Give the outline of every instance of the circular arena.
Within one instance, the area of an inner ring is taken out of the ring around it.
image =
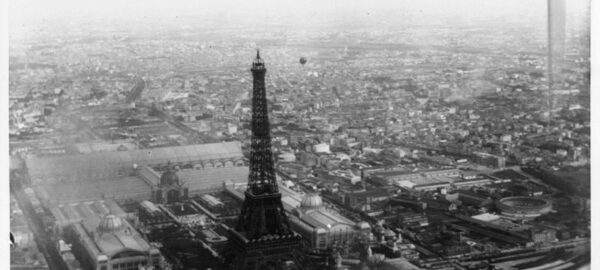
[[[552,205],[551,201],[542,198],[528,197],[509,197],[503,198],[497,201],[496,205],[503,215],[520,218],[534,218],[541,215],[548,213],[552,210]]]

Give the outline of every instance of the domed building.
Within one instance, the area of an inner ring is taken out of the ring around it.
[[[65,236],[73,245],[73,251],[82,264],[88,269],[104,270],[129,269],[137,269],[141,265],[152,265],[160,269],[163,265],[163,259],[158,249],[150,245],[127,221],[116,215],[109,214],[99,218],[91,218],[79,223],[72,224],[66,232]]]
[[[171,203],[180,202],[188,198],[188,188],[183,185],[180,180],[177,174],[178,167],[174,167],[169,164],[166,169],[162,174],[158,183],[158,184],[153,186],[153,199],[155,203]]]
[[[292,228],[297,232],[302,235],[305,240],[309,242],[311,247],[316,250],[324,250],[331,247],[337,246],[339,247],[348,246],[363,237],[371,237],[371,229],[369,224],[365,222],[354,222],[342,216],[333,210],[328,208],[324,205],[321,197],[316,193],[312,193],[304,196],[297,208],[293,209],[292,214],[289,218]]]
[[[310,193],[305,196],[301,202],[300,207],[300,209],[308,210],[313,209],[318,209],[322,208],[323,204],[322,198],[316,193]]]
[[[111,233],[120,231],[124,226],[121,218],[118,217],[114,215],[111,214],[106,216],[100,221],[100,223],[97,228],[98,235],[100,235],[104,233]]]
[[[159,184],[164,186],[177,185],[179,184],[179,178],[176,172],[178,169],[178,167],[173,168],[169,167],[161,176]]]

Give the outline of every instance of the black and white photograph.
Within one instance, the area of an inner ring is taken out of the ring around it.
[[[594,85],[597,89],[598,0],[93,0],[5,0],[0,11],[1,98],[7,104],[2,114],[2,214],[2,232],[8,237],[0,253],[0,269],[23,270],[571,270],[600,267],[591,254],[598,242],[591,240],[598,207],[591,194],[598,191],[591,177],[599,174],[595,139]]]

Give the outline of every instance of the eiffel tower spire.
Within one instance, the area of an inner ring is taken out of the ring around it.
[[[306,263],[299,262],[303,257],[301,245],[301,237],[292,231],[281,201],[281,194],[278,189],[275,173],[273,156],[271,148],[271,140],[265,84],[265,78],[266,70],[264,62],[260,57],[259,50],[252,64],[251,70],[253,78],[252,116],[251,127],[252,131],[250,157],[250,169],[247,188],[245,192],[245,198],[235,230],[230,230],[230,240],[231,246],[226,262],[232,269],[240,270],[245,269],[283,269],[287,262],[294,262],[295,268],[300,270]]]
[[[252,64],[251,70],[253,78],[252,116],[251,127],[252,131],[250,157],[250,170],[245,200],[236,230],[244,233],[248,239],[259,238],[265,235],[284,235],[292,233],[281,202],[281,198],[276,181],[273,157],[271,146],[270,126],[268,116],[268,109],[265,85],[265,78],[266,70],[265,65],[257,49],[257,55]]]
[[[266,67],[257,49],[257,54],[252,64],[251,71],[253,75],[252,119],[251,126],[252,133],[251,144],[250,173],[248,184],[248,190],[255,195],[271,193],[277,193],[278,189],[274,172],[273,157],[271,146],[270,125],[269,123],[265,84]]]

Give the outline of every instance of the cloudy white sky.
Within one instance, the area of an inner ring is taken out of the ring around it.
[[[113,18],[137,16],[151,16],[172,17],[201,16],[205,14],[222,14],[226,16],[243,16],[248,19],[262,19],[275,16],[296,15],[301,17],[305,16],[306,20],[317,19],[321,17],[349,16],[368,13],[375,15],[385,11],[393,11],[404,12],[411,11],[422,12],[424,16],[443,14],[453,16],[470,17],[474,16],[481,17],[514,14],[526,16],[545,14],[546,0],[393,0],[244,0],[95,0],[9,0],[9,21],[13,24],[38,22],[42,20],[52,20],[59,18],[81,17],[86,18]],[[589,5],[589,0],[566,0],[569,10],[585,10]]]

